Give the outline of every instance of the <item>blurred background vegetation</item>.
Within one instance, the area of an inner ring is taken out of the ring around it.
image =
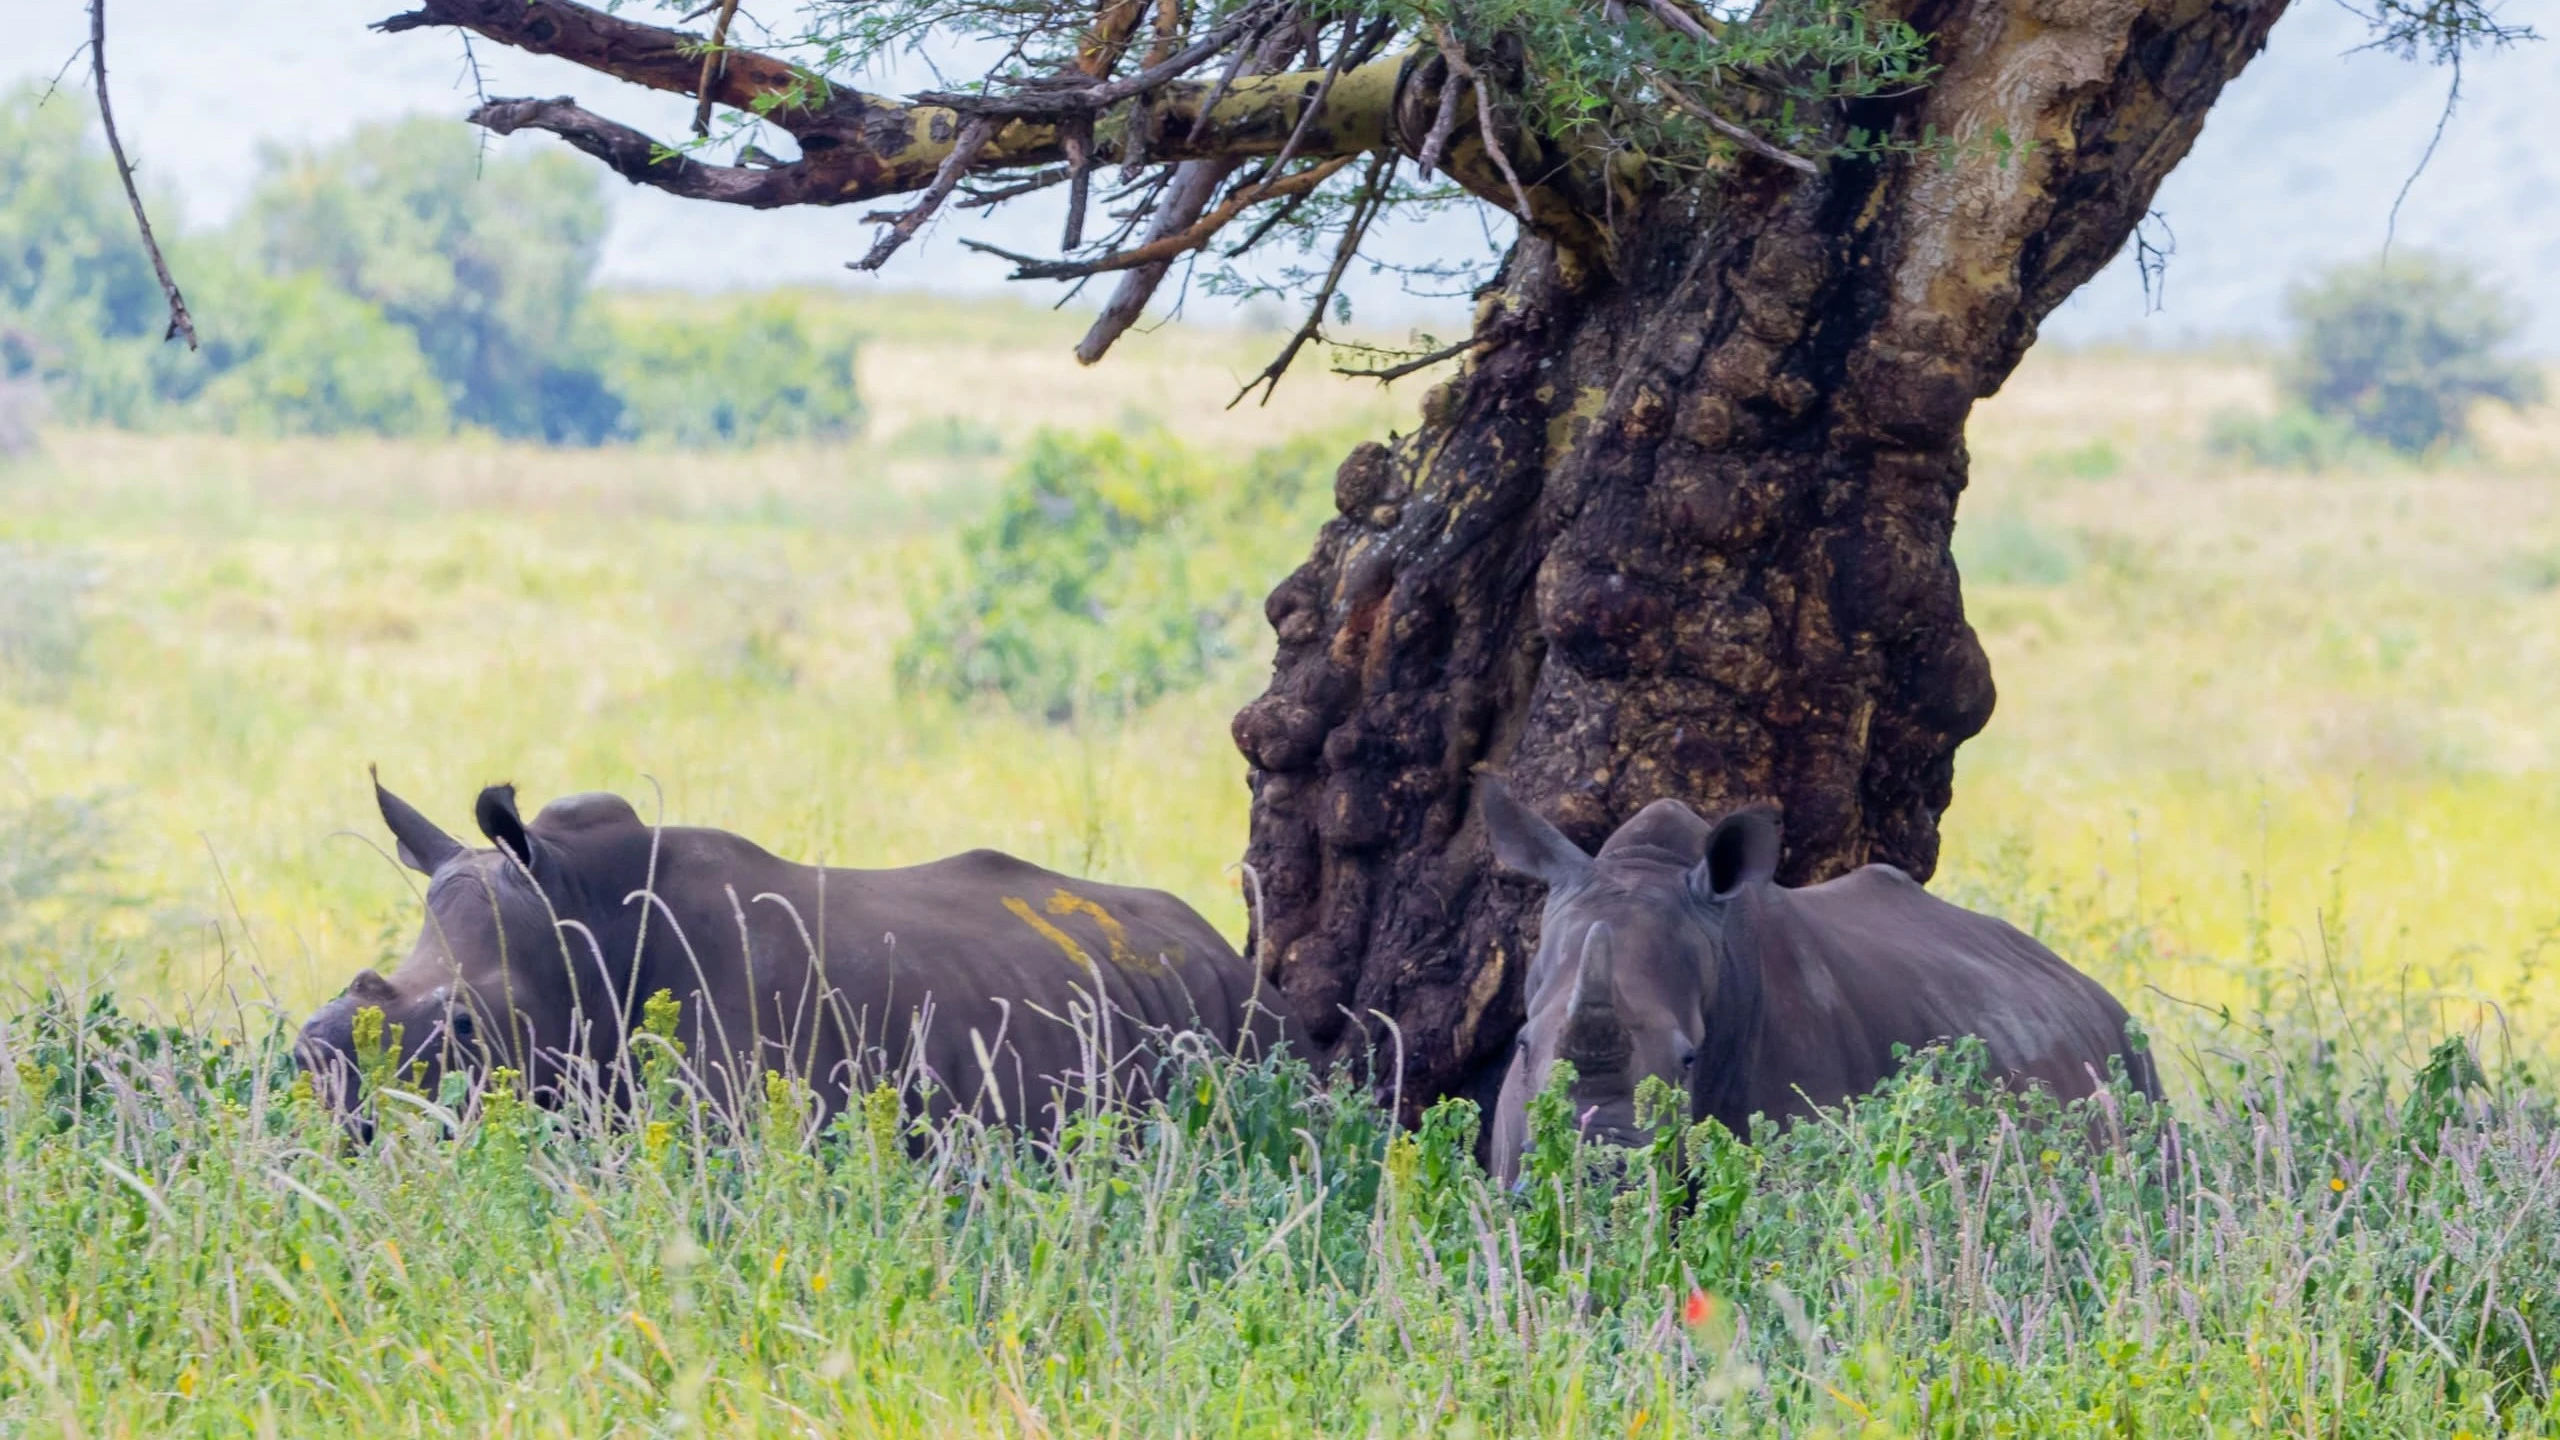
[[[269,150],[258,189],[231,224],[176,235],[170,257],[193,301],[206,346],[199,356],[162,344],[162,300],[87,107],[26,83],[0,97],[0,382],[20,392],[1,412],[41,405],[65,422],[247,434],[418,437],[472,432],[565,445],[649,439],[694,446],[850,435],[863,419],[852,376],[856,338],[841,305],[831,314],[767,297],[741,304],[598,293],[592,283],[607,226],[602,170],[563,151],[486,155],[468,127],[435,118],[366,126],[327,148]],[[0,412],[0,447],[25,441],[27,420]]]

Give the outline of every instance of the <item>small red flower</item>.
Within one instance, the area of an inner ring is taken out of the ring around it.
[[[1687,1327],[1695,1328],[1705,1324],[1713,1317],[1715,1301],[1704,1289],[1692,1289],[1682,1308],[1682,1320]]]

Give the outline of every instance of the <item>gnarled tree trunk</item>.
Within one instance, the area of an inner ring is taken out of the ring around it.
[[[1407,1119],[1432,1096],[1480,1089],[1507,1051],[1538,919],[1530,885],[1496,875],[1470,807],[1470,774],[1488,766],[1586,846],[1652,799],[1676,795],[1711,813],[1754,799],[1784,807],[1784,880],[1800,884],[1876,860],[1931,874],[1957,746],[1988,722],[1995,692],[1949,556],[1971,406],[2010,374],[2048,312],[2122,246],[2225,83],[2260,49],[2285,0],[1937,0],[1909,11],[1943,70],[1929,89],[1852,117],[1912,149],[1808,176],[1754,161],[1710,192],[1661,194],[1617,221],[1618,255],[1605,274],[1537,236],[1522,240],[1481,306],[1468,369],[1427,397],[1418,433],[1353,453],[1336,480],[1339,509],[1308,562],[1269,597],[1280,649],[1270,689],[1235,718],[1255,794],[1250,859],[1263,883],[1257,943],[1279,989],[1333,1058],[1399,1055]]]

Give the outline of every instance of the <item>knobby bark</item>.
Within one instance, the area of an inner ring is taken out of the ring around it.
[[[1431,393],[1416,433],[1351,455],[1313,557],[1268,599],[1279,651],[1270,688],[1234,721],[1255,797],[1249,858],[1262,884],[1255,953],[1330,1059],[1373,1057],[1410,1118],[1434,1096],[1483,1090],[1520,1020],[1522,969],[1537,940],[1533,887],[1498,875],[1470,806],[1470,775],[1487,766],[1587,846],[1655,797],[1678,796],[1711,813],[1758,800],[1784,809],[1784,881],[1806,883],[1876,860],[1931,874],[1958,745],[1988,722],[1995,693],[1950,557],[1970,406],[2003,383],[2052,308],[2121,247],[2223,87],[2258,50],[2286,0],[1931,0],[1908,10],[1944,70],[1923,93],[1868,105],[1853,120],[1916,147],[1884,161],[1835,162],[1816,177],[1750,159],[1721,184],[1617,212],[1614,265],[1585,264],[1586,247],[1524,238],[1478,311],[1475,352],[1463,374]]]

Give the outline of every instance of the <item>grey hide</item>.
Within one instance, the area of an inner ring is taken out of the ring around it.
[[[425,924],[406,960],[387,976],[366,970],[304,1026],[298,1050],[341,1108],[352,1100],[352,1020],[369,1005],[403,1028],[404,1061],[425,1061],[430,1083],[448,1067],[514,1066],[548,1104],[578,1092],[581,1074],[595,1097],[626,1095],[632,1066],[621,1064],[649,996],[666,989],[682,1002],[680,1029],[690,1080],[715,1103],[729,1104],[771,1070],[805,1078],[830,1112],[886,1077],[939,1113],[966,1107],[987,1118],[1054,1128],[1062,1105],[1084,1104],[1107,1047],[1114,1095],[1143,1097],[1169,1032],[1187,1031],[1224,1052],[1273,1044],[1281,1027],[1255,1003],[1255,973],[1202,916],[1166,892],[1079,881],[986,849],[904,869],[860,870],[794,864],[720,829],[646,826],[623,799],[602,793],[557,799],[526,825],[507,785],[482,792],[475,814],[491,848],[466,848],[377,784],[377,799],[404,863],[428,875]]]
[[[1513,1179],[1526,1138],[1526,1109],[1559,1058],[1577,1067],[1570,1100],[1588,1135],[1624,1144],[1639,1143],[1633,1093],[1648,1074],[1688,1091],[1693,1118],[1714,1118],[1744,1137],[1752,1115],[1788,1120],[1869,1090],[1894,1071],[1893,1049],[1979,1035],[2005,1083],[2048,1085],[2068,1100],[2100,1088],[2117,1058],[2140,1089],[2158,1095],[2150,1056],[2129,1043],[2126,1012],[2111,994],[2014,926],[1934,898],[1900,869],[1878,863],[1810,887],[1776,885],[1781,831],[1772,811],[1744,810],[1712,827],[1685,803],[1659,799],[1625,822],[1593,857],[1489,778],[1478,783],[1477,805],[1499,864],[1547,883],[1540,942],[1525,982],[1527,1016],[1496,1106],[1490,1145],[1497,1174]]]

